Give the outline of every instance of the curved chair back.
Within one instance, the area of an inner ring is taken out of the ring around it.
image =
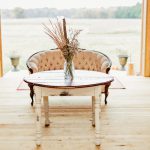
[[[41,51],[36,53],[29,57],[29,58],[27,61],[27,66],[31,74],[32,73],[50,70],[58,70],[63,69],[64,65],[64,58],[60,50],[58,49],[50,49],[52,50],[45,51]],[[108,56],[100,52],[87,50],[83,49],[79,49],[79,53],[76,55],[75,56],[73,60],[75,68],[75,69],[86,70],[100,71],[101,72],[108,73],[111,67],[111,62]]]

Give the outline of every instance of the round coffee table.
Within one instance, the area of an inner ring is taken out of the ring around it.
[[[41,104],[42,96],[44,101],[45,115],[45,126],[49,126],[50,121],[49,120],[49,115],[48,96],[91,96],[92,98],[92,125],[95,126],[95,143],[96,145],[100,145],[100,115],[101,109],[100,105],[101,99],[101,86],[109,84],[113,81],[113,77],[107,74],[99,72],[94,71],[78,70],[75,71],[74,79],[72,81],[66,80],[64,78],[64,74],[63,70],[55,70],[51,71],[45,71],[32,74],[24,78],[24,81],[29,84],[31,84],[34,86],[36,110],[36,143],[37,145],[41,145]]]

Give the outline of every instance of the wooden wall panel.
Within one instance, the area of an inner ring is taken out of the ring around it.
[[[150,77],[150,0],[147,0],[147,4],[146,7],[148,7],[144,9],[146,9],[146,21],[145,19],[146,23],[146,27],[145,25],[146,31],[145,37],[146,35],[145,40],[145,53],[144,68],[144,76],[146,77]]]

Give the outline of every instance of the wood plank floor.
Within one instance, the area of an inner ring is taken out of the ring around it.
[[[110,94],[108,98],[108,104],[106,107],[102,101],[102,114],[101,118],[102,122],[101,131],[101,140],[102,142],[101,147],[95,147],[94,142],[94,129],[91,125],[91,102],[89,97],[84,97],[60,98],[58,97],[49,99],[51,107],[50,108],[50,112],[51,126],[48,128],[44,128],[44,117],[43,120],[43,142],[41,147],[37,148],[35,145],[35,125],[34,127],[35,119],[35,108],[30,106],[29,91],[17,91],[16,89],[19,84],[22,77],[18,73],[13,76],[7,76],[3,78],[0,78],[0,150],[70,150],[150,150],[150,78],[138,77],[128,77],[123,74],[119,75],[117,74],[118,78],[122,81],[126,88],[125,90],[119,89],[114,89],[110,90]]]

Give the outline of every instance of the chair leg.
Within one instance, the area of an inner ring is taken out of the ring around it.
[[[31,101],[31,105],[32,107],[34,102],[33,95],[34,97],[34,92],[33,85],[29,84],[28,85],[30,89],[30,95]]]
[[[105,86],[105,105],[107,105],[107,99],[109,92],[108,91],[110,84],[106,85]]]

